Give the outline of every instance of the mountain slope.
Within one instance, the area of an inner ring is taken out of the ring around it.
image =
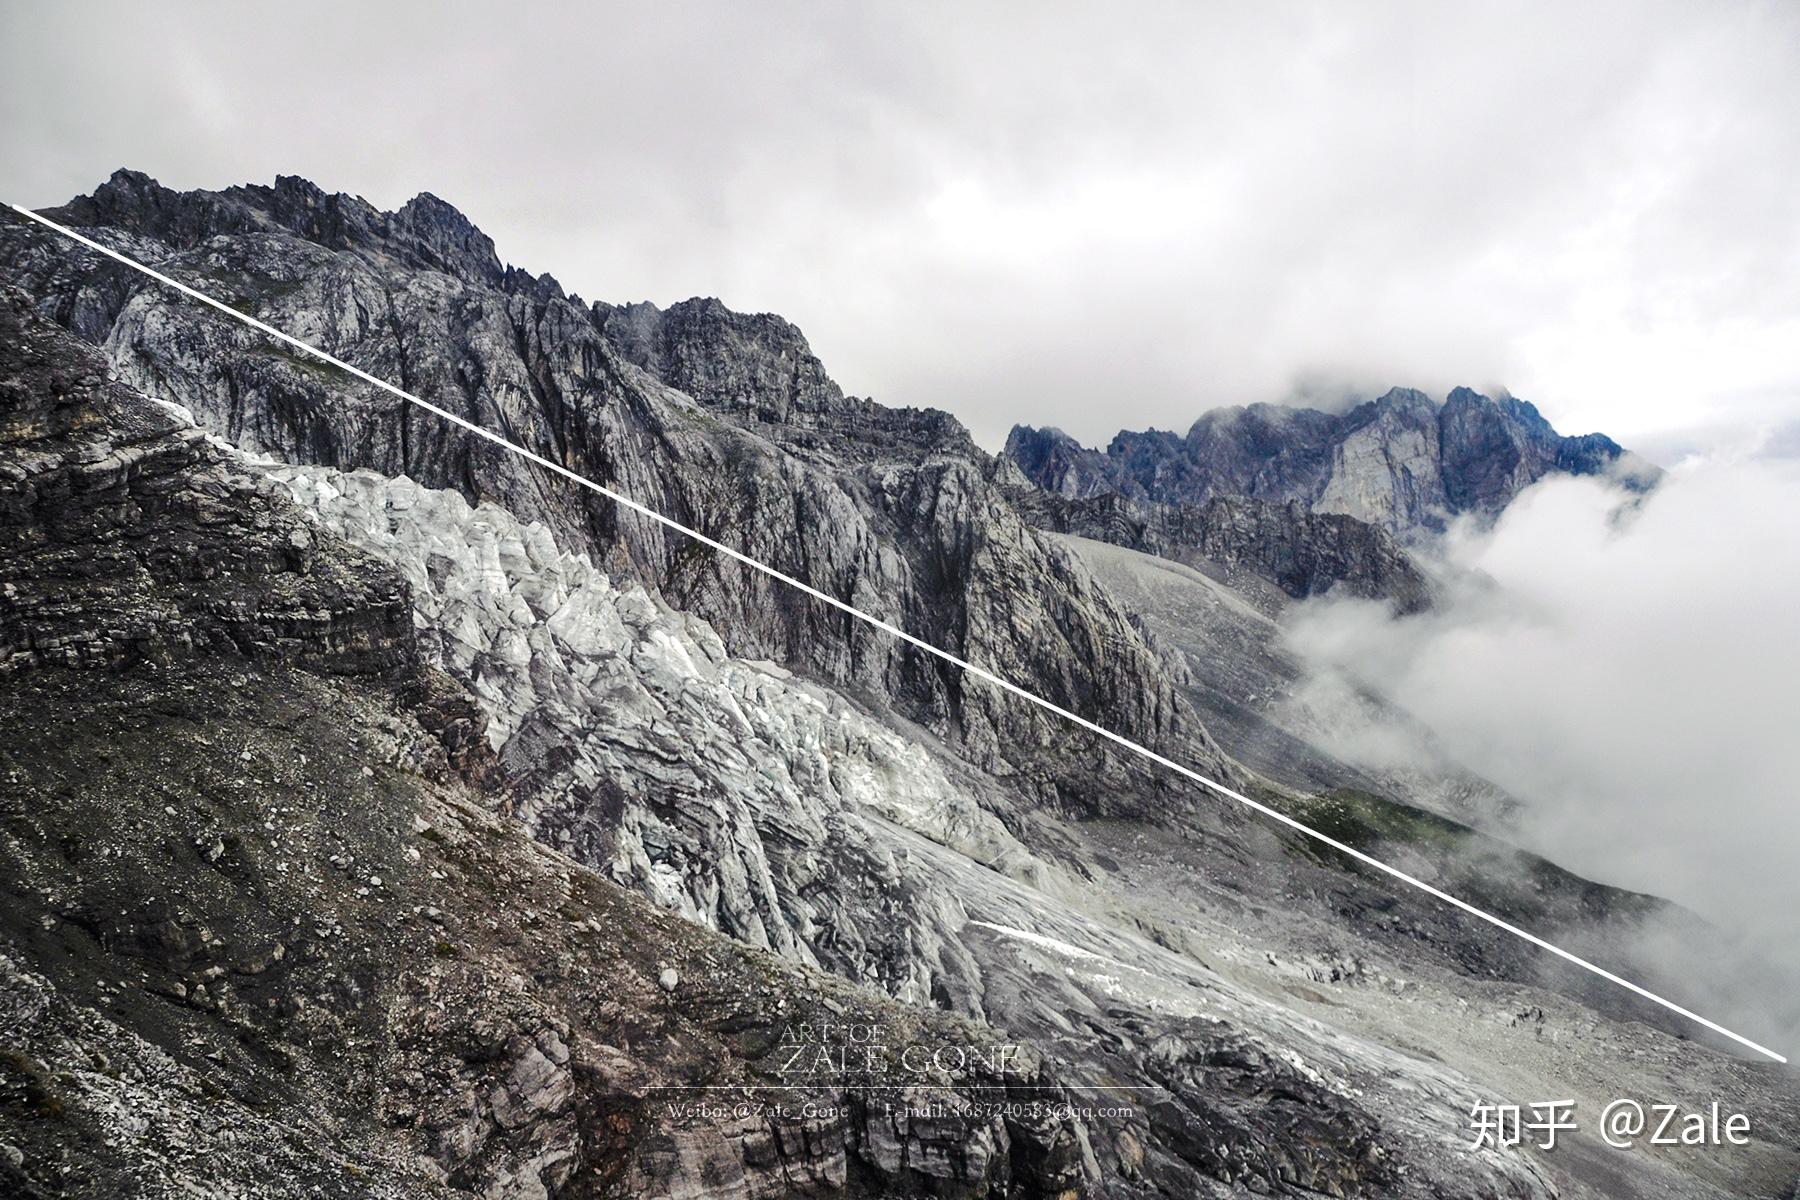
[[[1340,677],[1316,672],[1287,646],[1280,623],[1239,586],[1229,586],[1198,569],[1112,544],[1072,536],[1067,542],[1116,596],[1138,613],[1158,640],[1184,655],[1192,668],[1186,688],[1195,708],[1241,760],[1266,777],[1305,791],[1349,787],[1377,793],[1481,828],[1502,832],[1519,802],[1489,782],[1458,766],[1416,720]]]
[[[412,608],[424,632],[463,644],[486,610],[467,595],[503,574],[508,608],[545,602],[561,585],[501,548],[531,535],[498,510],[436,520],[458,497],[309,469],[266,476],[154,404],[106,382],[98,361],[28,315],[16,294],[6,297],[6,520],[0,541],[12,601],[47,594],[67,563],[87,566],[87,605],[7,609],[5,687],[6,1006],[18,1039],[1,1066],[5,1142],[21,1154],[12,1182],[25,1194],[178,1194],[186,1187],[410,1196],[435,1187],[489,1194],[703,1195],[724,1178],[755,1192],[801,1185],[823,1194],[1205,1194],[1252,1176],[1272,1190],[1402,1185],[1393,1163],[1408,1163],[1420,1188],[1443,1177],[1422,1124],[1377,1121],[1347,1079],[1291,1064],[1266,1039],[1362,1076],[1363,1052],[1201,971],[1177,1015],[1117,992],[1104,971],[1045,992],[1041,944],[1108,936],[1081,914],[970,862],[956,837],[925,843],[891,817],[935,833],[948,827],[904,806],[909,792],[884,786],[836,816],[745,794],[761,830],[799,833],[795,820],[864,821],[866,849],[815,846],[841,895],[878,926],[882,891],[960,905],[954,950],[969,964],[970,1004],[1007,1033],[887,1002],[653,911],[502,820],[532,789],[490,751],[489,713],[505,717],[522,686],[566,687],[588,671],[474,672],[475,697],[441,674],[394,603],[412,592],[382,556],[354,548],[282,495],[365,497],[338,517],[394,553],[411,540],[387,515],[410,514],[439,538],[497,533],[492,553],[403,554],[444,597]],[[684,755],[716,720],[669,671],[715,636],[589,575],[540,541],[539,554],[577,576],[562,605],[523,626],[558,626],[613,676],[597,682],[621,712],[621,687],[666,687]],[[1153,1056],[1057,1045],[1051,1058],[1085,1077],[1072,1092],[1035,1048],[1082,1006],[1098,1030],[1128,1018],[1156,1045]],[[793,1044],[874,1037],[902,1061],[792,1073]],[[913,1045],[965,1054],[998,1046],[1000,1067],[922,1074],[903,1058]],[[629,809],[688,804],[643,760],[605,777],[653,784]],[[1478,1168],[1497,1196],[1536,1186],[1529,1167],[1498,1158]],[[727,1086],[751,1106],[670,1108],[663,1092]],[[622,656],[605,649],[601,605],[639,614]],[[113,627],[135,612],[162,613],[151,633],[120,638]],[[1119,1107],[1112,1088],[1128,1080],[1158,1101]],[[245,1136],[282,1143],[272,1163],[249,1151]],[[1064,1110],[1072,1100],[1108,1113],[1087,1126]],[[774,735],[756,767],[803,742]],[[889,872],[845,888],[863,858]],[[1196,1003],[1237,1014],[1231,1023],[1196,1019]],[[936,1102],[968,1116],[914,1118]],[[609,719],[605,736],[622,746],[633,738]],[[900,1079],[907,1105],[882,1100]]]
[[[1215,575],[1271,610],[1281,608],[1288,599],[1303,599],[1333,591],[1364,598],[1388,600],[1398,613],[1413,613],[1430,606],[1434,586],[1406,551],[1382,529],[1347,515],[1313,512],[1296,500],[1283,504],[1237,496],[1216,496],[1203,505],[1142,503],[1109,491],[1073,500],[1024,485],[1008,490],[1015,507],[1037,529],[1098,540],[1165,558]]]
[[[1180,705],[1157,655],[1077,562],[1046,547],[985,477],[984,464],[961,454],[919,453],[912,437],[878,432],[906,421],[881,412],[855,461],[818,466],[731,422],[638,369],[602,335],[596,312],[563,295],[551,280],[501,268],[486,256],[450,262],[460,275],[415,267],[442,246],[487,246],[433,206],[390,217],[290,178],[268,188],[178,195],[123,172],[64,216],[107,220],[127,246],[384,378],[388,377],[715,537],[1132,737],[1170,747],[1221,776],[1236,770]],[[11,225],[3,248],[12,273],[37,292],[42,310],[106,346],[121,378],[184,403],[202,422],[249,449],[300,462],[369,469],[494,500],[641,576],[677,606],[711,618],[737,653],[780,660],[897,702],[909,717],[953,737],[984,765],[1006,764],[1058,805],[1107,807],[1119,793],[1095,794],[1090,773],[1068,770],[1062,729],[944,666],[728,561],[700,552],[590,494],[528,473],[512,455],[480,445],[388,396],[270,348],[249,331],[190,319],[186,306],[157,289],[122,290],[116,269]],[[1100,741],[1085,749],[1154,804],[1163,785]],[[422,211],[441,220],[421,249],[396,250],[391,230],[423,220]]]
[[[538,843],[493,812],[499,780],[474,702],[419,655],[403,581],[384,564],[320,529],[268,482],[143,398],[106,382],[98,359],[27,317],[16,292],[0,296],[0,562],[4,567],[0,683],[0,1027],[0,1187],[13,1196],[707,1195],[724,1180],[757,1192],[797,1187],[875,1195],[1061,1194],[1082,1177],[1079,1124],[1032,1101],[1061,1095],[1024,1047],[993,1057],[994,1034],[922,1009],[901,1007],[670,917]],[[884,1046],[960,1047],[969,1070],[915,1072],[910,1081],[953,1108],[1010,1099],[973,1115],[913,1124],[851,1076],[798,1080],[784,1071],[783,1039],[844,1022],[879,1031]],[[700,1084],[760,1100],[750,1120],[670,1107]],[[825,1119],[785,1102],[794,1083]]]
[[[380,560],[406,587],[421,658],[467,690],[482,732],[462,738],[486,801],[545,841],[694,922],[907,998],[962,1012],[1034,1047],[1076,1097],[1122,1110],[1083,1123],[1080,1185],[1093,1195],[1212,1195],[1241,1189],[1481,1196],[1594,1193],[1587,1160],[1463,1152],[1468,1105],[1487,1094],[1652,1087],[1645,1063],[1664,1063],[1759,1106],[1772,1140],[1733,1164],[1732,1185],[1749,1191],[1793,1164],[1779,1140],[1795,1126],[1791,1094],[1745,1064],[1616,1016],[1652,1017],[1552,972],[1519,943],[1146,773],[841,621],[451,436],[366,390],[314,369],[38,234],[7,227],[0,249],[40,310],[100,343],[110,371],[188,409],[205,428],[276,461],[243,460],[307,511],[318,538]],[[100,235],[560,457],[864,606],[988,661],[1270,799],[1303,807],[1456,886],[1482,878],[1496,850],[1371,797],[1307,796],[1255,778],[1218,753],[1186,698],[1185,667],[1064,543],[1027,527],[996,465],[964,447],[943,415],[887,410],[820,385],[792,327],[705,304],[636,311],[630,337],[547,281],[450,254],[480,244],[428,203],[404,220],[300,184],[178,197],[129,176],[102,190],[124,214]],[[1538,928],[1622,935],[1644,902],[1534,866],[1482,898]],[[1645,1160],[1617,1167],[1651,1195],[1721,1195],[1707,1174]],[[627,954],[649,956],[661,926],[626,929]],[[441,231],[397,234],[432,212]],[[459,895],[473,913],[496,901]]]

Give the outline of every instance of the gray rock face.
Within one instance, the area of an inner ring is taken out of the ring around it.
[[[137,176],[122,176],[62,212],[173,272],[225,293],[266,319],[781,569],[1127,735],[1171,749],[1219,776],[1236,770],[1182,705],[1157,653],[1079,563],[1038,538],[988,479],[988,467],[951,419],[842,400],[784,322],[726,314],[704,303],[656,312],[590,309],[564,296],[553,280],[493,269],[455,220],[424,202],[385,216],[348,197],[322,198],[296,181],[219,193],[172,194]],[[1049,803],[1099,811],[1155,801],[1162,783],[1098,740],[1084,751],[1131,787],[1096,789],[1094,772],[1071,769],[1061,724],[919,653],[580,490],[538,477],[514,458],[380,393],[269,346],[252,332],[194,316],[162,289],[124,289],[114,269],[11,224],[0,250],[10,272],[34,290],[40,310],[102,344],[117,376],[188,407],[200,422],[252,452],[346,469],[366,468],[491,500],[555,530],[562,543],[654,585],[671,604],[709,619],[736,655],[779,660],[851,689],[870,692],[961,745],[978,764],[1019,774]],[[801,415],[801,423],[722,422],[715,412]],[[639,368],[632,356],[701,391],[699,402]],[[805,415],[836,403],[828,430],[808,426]],[[765,386],[778,389],[768,403],[739,403]],[[405,239],[421,222],[430,236],[416,247]]]
[[[264,653],[343,673],[404,673],[411,634],[407,594],[372,560],[339,543],[321,544],[308,520],[226,465],[227,454],[196,430],[107,379],[104,362],[32,314],[22,293],[8,289],[0,296],[0,421],[17,442],[0,469],[0,548],[11,568],[0,587],[0,676],[45,665],[119,666],[196,652]],[[213,515],[223,505],[242,510],[244,521],[224,523]],[[96,424],[109,430],[105,440],[92,435]],[[254,591],[241,585],[248,575],[259,581]]]
[[[901,1006],[669,916],[530,838],[510,819],[479,721],[446,722],[448,688],[414,637],[403,578],[308,518],[274,485],[146,399],[107,381],[98,356],[30,314],[15,292],[0,301],[0,568],[8,603],[0,611],[0,817],[0,1186],[8,1196],[671,1196],[831,1194],[1064,1197],[1085,1179],[1084,1128],[1035,1052],[943,1014]],[[800,1030],[847,1027],[894,1051],[954,1049],[962,1070],[910,1069],[912,1096],[942,1109],[927,1122],[869,1083],[891,1079],[883,1062],[792,1085],[782,1046]]]
[[[938,410],[895,409],[843,394],[797,328],[774,314],[739,314],[713,299],[684,301],[662,311],[647,303],[616,307],[598,303],[593,306],[594,322],[627,359],[666,384],[753,429],[798,458],[834,468],[871,461],[919,462],[942,454],[979,462],[986,459],[954,416]]]
[[[842,406],[845,398],[795,326],[772,314],[747,315],[733,312],[713,298],[680,302],[663,311],[647,303],[624,306],[593,305],[596,323],[604,335],[634,364],[707,406],[762,422],[815,426]]]
[[[1086,449],[1058,431],[1015,427],[1004,452],[1030,482],[1057,496],[1077,500],[1113,491],[1134,500],[1197,505],[1223,495],[1302,502],[1317,512],[1345,514],[1398,534],[1440,529],[1457,514],[1495,515],[1520,491],[1548,473],[1597,474],[1623,469],[1639,484],[1652,480],[1656,471],[1601,434],[1561,437],[1532,405],[1508,396],[1490,398],[1459,387],[1440,405],[1418,390],[1398,388],[1339,415],[1265,404],[1213,410],[1200,417],[1184,436],[1158,431],[1119,433],[1103,453]]]
[[[1380,528],[1344,514],[1314,512],[1298,501],[1278,503],[1237,496],[1216,496],[1202,505],[1137,502],[1112,491],[1073,500],[1025,487],[1012,492],[1014,503],[1035,527],[1123,546],[1212,572],[1242,592],[1277,607],[1284,598],[1303,599],[1338,589],[1353,596],[1391,601],[1396,611],[1410,614],[1430,606],[1433,589],[1430,581],[1396,540]],[[1272,585],[1278,596],[1264,596],[1261,585]]]

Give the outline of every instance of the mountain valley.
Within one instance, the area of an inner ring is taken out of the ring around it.
[[[1786,1197],[1800,1171],[1800,1078],[944,663],[18,218],[0,226],[0,566],[0,844],[8,900],[0,938],[0,1181],[18,1195],[1019,1196]],[[1458,515],[1489,516],[1550,471],[1654,477],[1603,435],[1564,439],[1521,401],[1395,391],[1341,416],[1257,407],[1206,414],[1188,435],[1121,435],[1104,454],[1023,426],[991,456],[948,414],[845,396],[791,323],[718,303],[594,304],[512,266],[461,212],[426,194],[392,214],[302,181],[180,194],[127,171],[49,216],[958,656],[1707,1013],[1705,924],[1658,899],[1584,880],[1506,842],[1516,798],[1452,760],[1417,719],[1348,681],[1320,678],[1281,641],[1286,607],[1331,592],[1426,612],[1438,587],[1415,548]],[[1736,1153],[1620,1153],[1586,1127],[1555,1150],[1468,1148],[1471,1106],[1552,1098],[1719,1099],[1751,1114],[1754,1143]],[[835,1028],[896,1052],[860,1070],[793,1080],[780,1050]],[[1694,956],[1675,963],[1640,952],[1633,931],[1652,923],[1691,934]],[[904,1048],[954,1049],[955,1069],[913,1070]],[[1403,750],[1384,760],[1351,752],[1374,729]]]

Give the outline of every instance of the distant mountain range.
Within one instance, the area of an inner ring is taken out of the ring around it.
[[[1114,492],[1132,501],[1199,505],[1224,495],[1303,504],[1314,512],[1344,514],[1403,536],[1441,528],[1461,513],[1494,516],[1530,484],[1553,472],[1587,475],[1614,473],[1640,487],[1658,471],[1601,433],[1564,437],[1529,403],[1504,395],[1494,399],[1460,386],[1439,403],[1415,389],[1397,388],[1341,413],[1263,404],[1206,411],[1183,435],[1165,431],[1119,432],[1103,452],[1086,448],[1058,430],[1015,426],[1003,451],[1027,479],[1047,492],[1073,500]]]

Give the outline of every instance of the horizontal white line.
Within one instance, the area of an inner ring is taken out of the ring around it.
[[[1315,829],[1159,753],[1041,697],[988,670],[964,660],[808,584],[655,511],[638,502],[273,327],[86,236],[21,206],[9,205],[16,212],[274,338],[420,408],[608,499],[810,596],[1078,726],[1436,898],[1771,1059],[1786,1064],[1786,1057],[1507,921]]]

